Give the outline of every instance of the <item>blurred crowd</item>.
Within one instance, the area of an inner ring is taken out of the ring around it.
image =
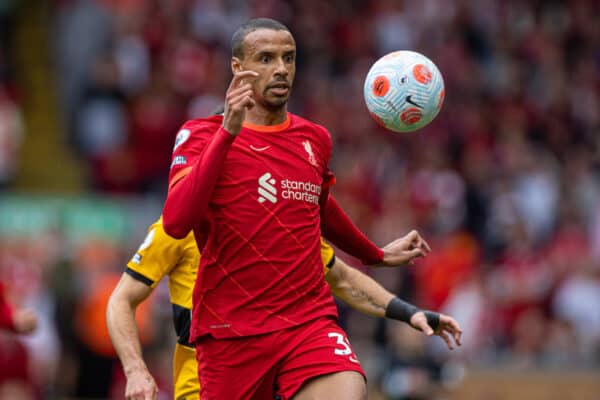
[[[280,0],[60,0],[54,6],[56,72],[69,142],[90,167],[89,190],[95,194],[164,195],[173,141],[179,126],[187,119],[209,115],[220,106],[230,77],[230,36],[241,23],[255,16],[268,16],[284,22],[295,36],[298,49],[297,72],[290,110],[324,125],[331,131],[335,152],[330,166],[338,178],[333,193],[355,222],[378,244],[383,244],[413,228],[419,229],[434,250],[429,257],[406,269],[365,269],[389,289],[423,307],[441,310],[457,318],[464,330],[464,347],[452,354],[399,323],[372,320],[340,305],[342,322],[369,375],[373,391],[391,399],[432,398],[431,388],[447,389],[460,379],[464,365],[505,366],[512,368],[600,368],[600,3],[596,0],[549,1],[481,0],[356,0],[350,1]],[[442,111],[430,126],[412,134],[396,134],[384,130],[370,119],[362,98],[362,85],[370,65],[383,54],[402,48],[421,52],[437,64],[445,79],[446,97]],[[60,294],[81,292],[95,261],[103,269],[118,274],[132,248],[123,244],[109,251],[95,244],[87,254],[58,254],[35,261],[49,274],[38,273],[40,290],[55,301],[67,299],[63,310],[46,313],[56,335],[48,358],[57,363],[72,346],[71,316],[78,297]],[[10,171],[10,146],[16,146],[22,133],[17,100],[11,87],[5,40],[0,42],[0,186]],[[24,264],[36,247],[0,245],[0,272],[5,279],[14,262]],[[46,369],[45,385],[69,380],[55,369]],[[157,365],[171,366],[164,345],[155,349]],[[75,263],[87,264],[87,274],[73,275]],[[100,353],[112,363],[115,355]]]

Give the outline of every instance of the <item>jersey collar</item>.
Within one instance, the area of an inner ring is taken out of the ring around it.
[[[291,122],[290,113],[286,113],[286,118],[283,122],[275,125],[259,125],[246,122],[243,123],[243,127],[249,129],[260,132],[266,132],[270,133],[277,132],[285,130],[290,126]]]

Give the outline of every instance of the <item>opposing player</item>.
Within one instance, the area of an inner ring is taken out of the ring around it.
[[[323,269],[319,253],[321,233],[334,244],[368,264],[401,265],[429,252],[429,247],[420,236],[398,239],[381,249],[368,240],[350,221],[328,191],[335,180],[328,167],[332,143],[327,129],[286,111],[295,71],[296,46],[290,31],[277,21],[258,18],[245,24],[233,36],[231,65],[234,76],[226,95],[224,115],[188,121],[179,132],[170,177],[170,188],[163,212],[163,225],[166,232],[175,238],[184,238],[192,229],[202,256],[194,291],[190,342],[196,345],[202,399],[269,399],[275,394],[284,399],[328,398],[361,399],[366,397],[364,373],[337,321],[337,312],[330,292],[323,278]],[[397,311],[407,322],[414,311],[407,304],[397,303]]]
[[[188,342],[193,288],[200,255],[192,234],[181,240],[171,238],[162,230],[162,220],[160,219],[150,226],[146,238],[130,261],[118,285],[111,296],[107,310],[107,323],[115,349],[119,355],[127,378],[125,399],[155,399],[158,389],[142,357],[135,316],[136,309],[151,293],[161,279],[167,274],[175,328],[178,339],[175,347],[173,365],[174,387],[174,400],[191,400],[199,398],[200,387],[198,382],[195,350]],[[333,293],[354,308],[367,314],[380,317],[399,318],[394,312],[395,297],[362,272],[350,267],[334,256],[333,248],[322,241],[321,252],[325,276]],[[453,348],[448,333],[455,336],[460,345],[460,329],[454,319],[441,314],[436,332]],[[429,335],[433,333],[422,313],[416,313],[411,320],[411,325]]]

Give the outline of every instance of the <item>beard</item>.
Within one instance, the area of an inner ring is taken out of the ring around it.
[[[263,93],[261,104],[270,111],[278,111],[287,105],[291,91],[291,87],[286,96],[276,96],[268,94],[268,88]]]
[[[276,111],[281,109],[281,108],[285,107],[288,101],[288,97],[284,98],[272,99],[265,99],[264,106],[268,109],[272,111]]]

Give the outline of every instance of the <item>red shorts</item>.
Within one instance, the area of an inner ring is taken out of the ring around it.
[[[203,338],[196,346],[196,353],[201,390],[200,396],[202,400],[244,399],[273,400],[277,394],[281,400],[290,399],[309,379],[322,375],[343,371],[356,371],[367,378],[350,346],[345,333],[333,319],[321,318],[293,328],[252,337],[225,339]]]

